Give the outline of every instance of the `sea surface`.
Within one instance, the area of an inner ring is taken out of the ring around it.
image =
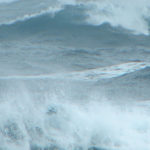
[[[150,4],[149,0],[0,0],[0,150],[150,150],[150,29]]]

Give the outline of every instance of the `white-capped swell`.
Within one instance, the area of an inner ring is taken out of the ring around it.
[[[65,6],[70,5],[75,7],[79,7],[83,10],[82,12],[85,16],[86,14],[84,21],[89,24],[94,25],[100,25],[104,23],[108,23],[113,26],[116,27],[121,27],[131,31],[134,33],[139,34],[143,34],[148,35],[149,33],[149,29],[148,20],[150,16],[150,4],[148,0],[136,0],[132,1],[128,0],[93,0],[95,1],[87,0],[88,1],[82,0],[59,0],[55,1],[47,0],[44,2],[40,1],[42,0],[38,0],[36,1],[32,0],[29,2],[25,2],[25,0],[17,1],[16,5],[9,6],[4,9],[0,9],[1,14],[0,16],[0,20],[1,24],[6,24],[13,23],[17,21],[21,21],[47,13],[54,14],[62,10]],[[15,9],[13,8],[17,7],[20,9]]]
[[[66,73],[54,74],[42,75],[44,74],[36,75],[22,75],[4,76],[0,76],[0,80],[11,80],[15,79],[26,80],[31,80],[48,79],[54,79],[77,80],[94,81],[100,80],[101,79],[105,79],[117,77],[130,73],[143,69],[147,67],[150,67],[150,63],[146,62],[127,62],[129,63],[125,63],[117,65],[116,65],[100,68],[93,69],[81,71],[68,72]]]
[[[63,9],[60,5],[60,7],[49,7],[43,10],[41,10],[38,12],[37,12],[30,14],[26,14],[20,17],[18,17],[13,20],[10,20],[7,22],[3,24],[9,24],[7,25],[15,23],[19,21],[23,21],[36,17],[40,16],[47,13],[50,13],[51,17],[52,16],[57,12],[61,11],[61,9]]]
[[[88,16],[87,21],[91,24],[100,25],[104,23],[109,23],[113,26],[117,27],[119,26],[124,28],[135,32],[136,33],[140,33],[147,34],[149,33],[149,29],[148,24],[146,21],[147,18],[149,18],[149,11],[150,5],[148,0],[132,0],[134,1],[128,0],[97,0],[93,1],[88,1],[88,2],[84,4],[86,6],[87,10],[86,12],[89,17]]]
[[[61,30],[54,30],[54,34],[42,32],[36,38],[36,33],[41,29],[47,31],[50,23],[46,27],[41,25],[46,24],[48,17],[41,23],[42,16],[26,24],[26,20],[45,14],[52,14],[53,18],[59,12],[68,8],[67,5],[77,7],[83,11],[79,12],[84,14],[82,19],[87,23],[93,25],[100,25],[103,23],[109,23],[113,26],[120,26],[138,33],[148,34],[148,25],[145,19],[148,19],[149,6],[148,1],[135,0],[130,6],[131,1],[111,0],[44,0],[22,0],[12,3],[0,3],[0,20],[1,24],[10,24],[10,29],[9,26],[0,27],[0,38],[1,42],[0,77],[0,150],[91,150],[100,149],[107,150],[150,150],[150,101],[145,101],[135,102],[135,99],[149,99],[149,69],[150,65],[149,60],[149,48],[145,51],[144,46],[139,50],[135,51],[126,43],[128,50],[123,50],[125,47],[116,47],[119,46],[105,36],[105,29],[102,35],[107,46],[109,42],[114,44],[117,49],[111,48],[103,51],[101,46],[97,46],[98,51],[94,51],[94,49],[80,50],[77,47],[81,48],[79,42],[84,42],[87,48],[96,39],[101,42],[94,32],[94,38],[88,39],[93,33],[92,31],[82,37],[71,47],[69,42],[74,42],[76,37],[79,37],[80,29],[74,36],[72,25],[69,31],[66,25],[66,30],[60,20],[58,26],[62,26]],[[36,25],[39,27],[25,38],[21,38],[22,34],[26,34],[27,28],[33,30]],[[79,71],[68,71],[62,73],[63,67],[68,65],[69,64],[68,70],[81,70]],[[16,39],[13,34],[9,39],[10,34],[17,32],[19,37]],[[22,20],[21,27],[19,23],[13,26],[11,24]],[[51,72],[54,67],[54,72],[61,72],[53,74],[43,74]],[[65,39],[67,47],[65,50],[63,37]],[[85,28],[84,32],[88,32],[90,28]],[[66,37],[65,32],[67,31],[70,36]],[[24,32],[19,32],[20,27]],[[58,38],[53,36],[58,33]],[[120,77],[127,74],[131,74],[128,76]],[[56,18],[54,25],[58,23]],[[103,82],[102,79],[110,79]],[[140,37],[140,41],[145,39]],[[95,68],[86,70],[85,68]],[[104,67],[99,68],[99,66],[108,66]],[[64,17],[58,15],[58,18]],[[131,34],[126,36],[130,38]],[[73,52],[67,51],[73,49]],[[55,63],[60,65],[59,68]],[[107,53],[102,52],[107,51]]]

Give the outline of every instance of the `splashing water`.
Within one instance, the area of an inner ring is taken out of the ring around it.
[[[19,0],[15,1],[11,0],[1,0],[0,3],[0,150],[150,150],[150,144],[150,74],[149,13],[150,4],[148,0],[136,0],[132,1],[126,0],[47,0]]]
[[[0,148],[5,149],[10,147],[16,150],[23,149],[30,149],[32,150],[40,148],[45,148],[53,149],[54,147],[60,149],[73,149],[71,150],[80,149],[88,149],[92,148],[103,149],[135,150],[133,149],[142,150],[148,150],[150,147],[149,137],[150,129],[149,106],[143,107],[144,102],[138,105],[133,103],[122,105],[117,105],[113,102],[108,101],[99,94],[94,93],[88,94],[86,102],[78,101],[75,99],[70,99],[67,94],[68,88],[65,92],[65,85],[61,85],[58,89],[51,89],[46,91],[41,89],[39,94],[31,91],[26,90],[25,86],[21,82],[20,87],[15,87],[15,83],[13,89],[7,90],[7,97],[5,92],[4,102],[1,100],[0,110],[1,118],[0,133],[1,141]],[[35,86],[42,85],[42,81],[39,85],[36,82]],[[34,83],[30,83],[30,87]],[[73,90],[71,94],[74,94]]]

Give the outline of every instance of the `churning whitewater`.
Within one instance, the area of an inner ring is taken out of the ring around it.
[[[150,27],[150,5],[149,0],[46,0],[0,0],[0,150],[150,150],[150,41],[149,29]]]

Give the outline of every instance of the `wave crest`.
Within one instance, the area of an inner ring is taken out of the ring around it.
[[[88,1],[82,0],[59,0],[55,1],[47,0],[44,2],[40,1],[42,0],[26,2],[23,0],[21,1],[17,1],[16,3],[9,6],[10,7],[6,6],[5,5],[6,9],[1,9],[2,12],[0,16],[0,20],[1,24],[9,24],[14,23],[18,21],[22,21],[28,19],[41,15],[46,14],[48,13],[53,15],[64,9],[67,9],[66,5],[67,6],[79,7],[84,11],[78,12],[80,13],[84,13],[81,15],[85,15],[84,22],[91,25],[101,25],[105,23],[109,23],[111,26],[116,27],[121,27],[126,29],[130,31],[135,34],[143,34],[148,35],[149,33],[149,25],[147,20],[150,18],[149,11],[150,13],[150,4],[148,0],[138,0],[132,1],[132,5],[130,0],[97,0],[86,0]],[[16,8],[22,8],[21,12],[20,9],[14,9]],[[7,9],[8,10],[7,12],[3,11]]]
[[[87,22],[94,25],[100,25],[107,22],[108,23],[115,27],[120,26],[124,28],[132,31],[137,34],[144,34],[148,35],[149,33],[149,29],[148,24],[146,20],[146,18],[149,18],[149,8],[150,6],[148,1],[146,0],[143,1],[139,0],[132,1],[132,5],[130,0],[123,1],[119,0],[112,0],[100,1],[97,0],[93,1],[89,1],[88,3],[84,3],[87,9],[86,14],[88,15]]]

